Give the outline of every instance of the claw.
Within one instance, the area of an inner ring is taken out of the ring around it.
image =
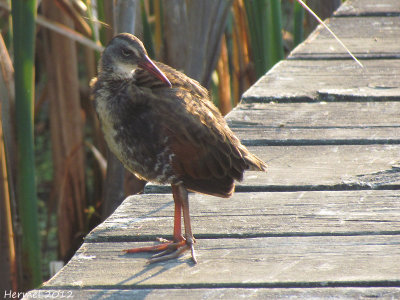
[[[195,264],[197,264],[197,259],[196,257],[193,242],[190,246],[192,259]]]

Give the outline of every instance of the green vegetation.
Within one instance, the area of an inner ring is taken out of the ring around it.
[[[34,84],[34,57],[36,4],[36,0],[24,1],[13,0],[12,3],[13,27],[14,55],[15,83],[15,91],[17,158],[17,195],[22,233],[22,264],[24,272],[28,276],[24,285],[27,288],[32,288],[37,286],[42,283],[40,245],[39,241],[37,197],[36,193],[35,172],[33,140],[33,115],[34,93],[35,89]]]

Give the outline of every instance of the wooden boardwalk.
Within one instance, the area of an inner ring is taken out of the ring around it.
[[[40,290],[43,297],[61,292],[66,296],[71,295],[76,299],[235,299],[247,297],[255,299],[293,298],[369,298],[400,299],[400,0],[347,0],[328,24],[360,59],[365,67],[361,69],[323,29],[319,28],[284,61],[279,63],[244,94],[242,103],[227,117],[230,125],[248,147],[268,163],[269,173],[248,172],[231,200],[202,195],[190,194],[192,225],[197,241],[198,264],[193,266],[189,255],[176,260],[150,265],[145,264],[150,254],[123,254],[122,249],[152,244],[156,237],[171,237],[173,222],[173,201],[168,189],[151,187],[148,194],[128,197],[112,216],[87,236],[84,244],[68,264]]]

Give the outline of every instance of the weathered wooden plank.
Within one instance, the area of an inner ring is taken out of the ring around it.
[[[259,299],[326,299],[330,298],[335,299],[395,299],[400,298],[400,288],[392,287],[383,287],[379,288],[373,287],[359,287],[361,288],[348,287],[341,288],[306,288],[302,289],[296,288],[216,288],[209,289],[203,288],[191,288],[141,289],[78,289],[64,290],[60,289],[50,290],[46,289],[31,291],[31,298],[27,295],[26,299],[53,299],[70,296],[74,299],[105,299],[109,300],[156,299],[174,299],[178,300],[183,299],[240,299],[244,298]],[[34,297],[34,293],[37,293],[38,297]]]
[[[268,172],[245,172],[244,181],[237,186],[263,186],[272,188],[276,187],[325,188],[329,189],[337,187],[346,188],[374,188],[393,187],[398,188],[400,181],[399,157],[400,145],[342,145],[344,146],[308,146],[286,147],[281,146],[271,147],[248,147],[251,151],[265,161],[269,167]]]
[[[341,128],[326,128],[322,127],[302,128],[287,126],[277,127],[260,125],[260,126],[249,127],[241,126],[234,129],[235,134],[239,137],[244,145],[284,146],[285,145],[297,146],[302,145],[349,145],[372,144],[399,144],[399,127],[378,127],[367,129],[359,127],[351,128],[347,127]]]
[[[400,46],[398,42],[400,27],[400,19],[397,15],[396,17],[364,17],[332,18],[325,21],[330,28],[341,40],[358,59],[367,58],[400,58]],[[307,39],[304,43],[301,44],[290,54],[289,59],[319,59],[342,58],[352,59],[346,51],[321,24]]]
[[[400,233],[400,204],[399,199],[400,191],[387,191],[365,190],[364,191],[306,192],[256,193],[235,193],[231,199],[224,199],[198,194],[190,194],[191,216],[194,233],[197,238],[273,236],[334,235],[353,235],[373,233]],[[112,216],[93,230],[84,240],[92,242],[107,241],[123,241],[154,240],[158,237],[171,237],[173,225],[173,212],[174,206],[171,194],[147,194],[128,197]]]
[[[343,4],[341,5],[335,13],[335,16],[392,16],[400,14],[400,5],[398,0],[378,0],[380,1],[372,0],[348,0]]]
[[[400,145],[396,144],[326,145],[284,146],[265,146],[269,143],[261,136],[258,141],[252,140],[247,148],[267,163],[268,167],[268,172],[246,171],[242,182],[237,183],[236,190],[241,192],[256,191],[287,191],[310,190],[337,190],[360,189],[400,189],[400,183]],[[146,193],[161,193],[170,192],[169,186],[149,185],[145,189]]]
[[[361,236],[277,237],[238,239],[198,239],[196,245],[199,264],[193,265],[189,253],[179,259],[152,265],[146,264],[150,254],[124,254],[120,250],[149,244],[145,242],[119,243],[84,243],[68,264],[44,286],[58,286],[123,288],[124,286],[150,288],[173,287],[248,287],[278,285],[300,286],[304,284],[316,287],[352,282],[354,286],[363,282],[375,287],[389,281],[395,286],[400,286],[400,235],[387,236],[377,235]]]
[[[263,139],[267,144],[283,144],[288,142],[301,144],[311,140],[316,143],[324,141],[339,141],[336,143],[383,143],[398,143],[400,139],[400,120],[399,116],[400,102],[352,102],[348,103],[338,102],[303,103],[253,103],[241,104],[226,116],[230,127],[245,144],[251,144],[253,140]]]
[[[279,102],[340,101],[400,101],[400,88],[399,84],[400,72],[400,59],[382,59],[380,60],[363,60],[364,67],[363,69],[353,61],[349,60],[288,60],[282,61],[277,64],[248,90],[243,95],[243,102],[265,102],[274,101]]]
[[[354,102],[350,103],[336,102],[296,103],[253,103],[241,104],[226,116],[230,125],[234,125],[242,121],[246,126],[256,126],[261,124],[271,126],[281,127],[288,126],[295,126],[311,128],[315,126],[336,127],[363,127],[369,130],[372,127],[400,126],[400,122],[399,118],[400,102],[394,101],[388,102]]]

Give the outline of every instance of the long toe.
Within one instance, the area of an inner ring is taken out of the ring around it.
[[[148,262],[150,264],[158,262],[165,261],[172,259],[178,258],[180,256],[186,251],[190,250],[191,252],[192,259],[195,264],[197,264],[197,261],[195,252],[194,247],[194,243],[192,239],[187,239],[189,240],[184,240],[178,243],[174,243],[170,244],[166,250],[162,252],[156,254],[151,257]]]
[[[187,240],[182,237],[179,241],[175,242],[160,238],[156,239],[162,243],[156,245],[150,246],[140,247],[129,249],[124,250],[124,252],[129,253],[155,252],[160,252],[155,254],[149,259],[149,263],[152,263],[164,261],[176,258],[182,255],[186,251],[191,250],[193,262],[197,263],[194,252],[193,241],[192,239]]]
[[[177,258],[185,252],[190,250],[193,262],[197,264],[194,248],[194,243],[190,238],[187,242],[183,237],[182,240],[178,242],[174,242],[163,240],[164,242],[160,244],[152,246],[141,247],[129,249],[124,250],[124,252],[129,253],[154,252],[160,252],[155,254],[149,259],[148,263],[150,264]]]
[[[157,254],[152,256],[148,261],[149,264],[165,261],[172,259],[178,258],[180,256],[186,251],[190,249],[189,245],[185,244],[181,247],[180,247],[174,251],[171,251],[167,250],[162,253]]]
[[[170,242],[167,242],[152,246],[139,247],[130,249],[128,249],[122,250],[126,253],[134,253],[151,252],[155,252],[164,251],[168,249],[174,243]]]

